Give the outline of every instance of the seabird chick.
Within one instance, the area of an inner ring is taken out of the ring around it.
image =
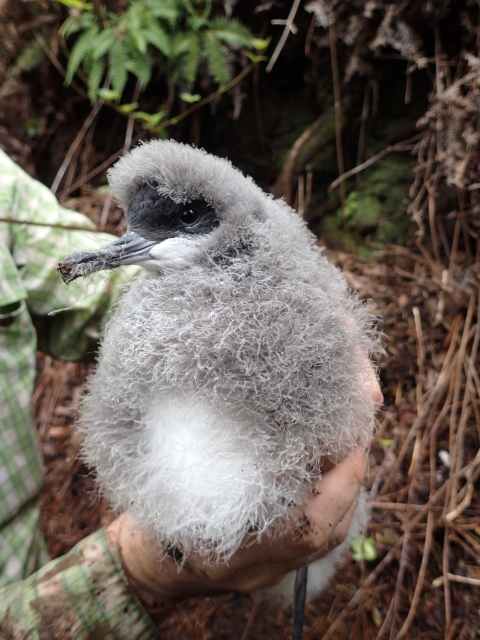
[[[152,530],[167,548],[180,550],[184,558],[194,551],[213,563],[228,560],[246,539],[275,534],[298,523],[297,507],[305,504],[312,485],[321,478],[320,467],[325,458],[337,462],[371,441],[374,405],[361,381],[371,376],[368,358],[378,347],[370,313],[349,291],[342,273],[328,262],[305,223],[281,200],[273,199],[229,163],[202,150],[171,141],[155,141],[139,146],[117,162],[108,175],[112,193],[127,215],[128,233],[103,249],[70,254],[58,268],[67,283],[78,277],[126,264],[140,264],[147,270],[125,293],[109,325],[82,409],[85,459],[96,469],[99,484],[117,510],[129,509],[137,520]],[[348,540],[316,564],[318,568],[309,574],[309,594],[316,594],[326,584]],[[363,497],[351,525],[351,536],[357,535],[367,516]]]

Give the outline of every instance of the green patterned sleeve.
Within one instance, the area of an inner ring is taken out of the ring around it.
[[[0,222],[0,238],[4,238],[20,276],[28,309],[37,329],[40,350],[62,360],[77,360],[96,347],[110,310],[122,293],[125,287],[139,271],[140,267],[127,267],[97,274],[85,280],[80,279],[66,287],[56,271],[56,265],[75,249],[90,250],[111,242],[113,238],[107,234],[94,232],[92,222],[83,215],[61,207],[49,189],[29,176],[0,151],[0,217],[9,218],[12,222]],[[63,228],[76,226],[93,231]],[[60,309],[65,310],[52,316],[48,313]]]
[[[161,636],[130,587],[104,529],[78,543],[68,554],[50,563],[24,581],[0,589],[0,639],[47,640],[154,640]]]

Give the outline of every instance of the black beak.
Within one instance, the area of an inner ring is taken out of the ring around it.
[[[57,268],[64,282],[68,284],[79,277],[86,276],[105,269],[112,269],[124,265],[136,264],[151,259],[150,249],[157,244],[159,240],[147,240],[133,231],[128,231],[125,235],[100,249],[92,251],[75,251],[66,257],[64,261],[58,264]]]

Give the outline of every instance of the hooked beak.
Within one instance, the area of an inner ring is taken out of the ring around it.
[[[112,269],[124,265],[137,264],[151,259],[150,249],[157,244],[159,240],[147,240],[132,230],[110,244],[97,250],[91,251],[75,251],[68,255],[63,262],[58,264],[57,269],[66,285],[79,277],[89,275],[105,269]]]

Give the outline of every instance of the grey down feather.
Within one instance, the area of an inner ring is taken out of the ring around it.
[[[328,262],[305,223],[284,201],[273,199],[229,163],[202,150],[169,141],[155,141],[137,147],[110,170],[108,179],[117,202],[126,210],[133,193],[146,182],[178,203],[203,198],[216,212],[221,223],[201,240],[189,266],[145,274],[131,284],[110,320],[83,406],[84,456],[97,473],[98,483],[117,510],[130,509],[135,519],[149,528],[166,546],[179,549],[185,557],[194,550],[210,562],[226,561],[245,540],[275,534],[294,524],[298,506],[305,504],[312,484],[321,477],[320,466],[325,457],[337,462],[370,441],[374,408],[370,396],[360,382],[369,376],[368,358],[378,346],[370,313],[349,291],[342,273]],[[363,498],[351,529],[354,536],[367,516]],[[339,551],[326,557],[332,567]]]

